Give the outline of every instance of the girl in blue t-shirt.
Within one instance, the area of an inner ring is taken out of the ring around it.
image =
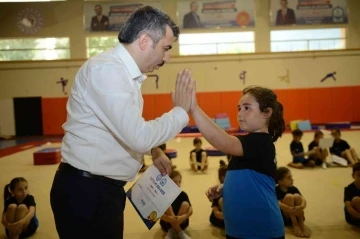
[[[223,196],[223,214],[225,225],[226,237],[230,239],[237,238],[265,239],[284,238],[284,224],[275,192],[276,159],[274,142],[281,136],[285,128],[285,123],[283,117],[283,107],[277,100],[276,94],[269,89],[256,86],[244,88],[238,106],[238,120],[241,129],[248,134],[240,136],[233,136],[228,134],[211,120],[201,109],[197,104],[194,90],[190,112],[202,134],[209,143],[220,151],[231,155],[224,183],[210,188],[206,193],[210,200]]]

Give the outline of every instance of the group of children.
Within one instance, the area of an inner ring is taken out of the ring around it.
[[[290,167],[301,169],[305,167],[314,167],[320,165],[324,168],[328,167],[327,159],[329,155],[327,148],[321,148],[319,145],[320,140],[324,138],[324,134],[320,130],[316,131],[315,130],[314,139],[308,146],[308,151],[305,151],[301,140],[303,133],[300,129],[296,129],[292,131],[293,140],[290,145],[290,149],[293,159],[288,165]],[[341,133],[339,129],[336,128],[331,131],[331,134],[334,139],[333,145],[329,149],[331,155],[335,155],[344,159],[347,160],[349,166],[353,166],[355,163],[360,161],[355,149],[351,147],[345,140],[341,139]]]
[[[276,186],[275,191],[283,220],[285,226],[291,227],[295,236],[300,237],[311,237],[311,230],[305,225],[304,209],[306,208],[306,200],[299,190],[293,184],[293,180],[291,172],[288,167],[278,167],[276,171]],[[348,143],[340,138],[341,133],[338,129],[334,129],[331,134],[334,138],[334,144],[330,149],[330,153],[347,159],[353,167],[353,174],[354,182],[345,188],[345,195],[344,199],[345,207],[345,219],[349,224],[360,226],[360,162],[356,163],[358,159],[354,149],[350,147]],[[293,138],[290,147],[293,158],[293,162],[288,165],[295,168],[314,167],[321,164],[326,169],[326,162],[328,155],[328,151],[319,147],[319,142],[325,135],[320,131],[316,131],[314,135],[314,139],[308,146],[308,151],[305,153],[301,140],[303,132],[299,130],[292,131]],[[189,218],[192,214],[192,210],[188,195],[183,191],[160,220],[160,224],[163,230],[167,232],[165,239],[171,239],[176,233],[181,238],[189,238],[183,231],[189,226]],[[195,172],[200,171],[205,171],[208,167],[206,151],[201,148],[202,142],[200,138],[195,138],[193,142],[194,148],[190,153],[190,168]],[[212,199],[212,209],[209,220],[212,225],[216,227],[225,229],[225,225],[223,213],[223,196]],[[224,160],[220,160],[220,166],[218,170],[218,177],[220,184],[224,183],[227,170],[227,165]],[[181,177],[179,171],[174,171],[171,176],[175,183],[180,187]],[[228,163],[232,157],[227,154]],[[180,217],[180,220],[175,219]]]
[[[276,171],[276,186],[275,190],[283,221],[285,226],[291,227],[295,236],[307,238],[311,236],[311,230],[304,223],[305,219],[304,210],[307,204],[306,199],[295,186],[290,169],[286,167],[278,167]],[[188,195],[183,191],[174,202],[161,219],[160,224],[162,228],[167,234],[164,239],[171,239],[177,232],[180,238],[190,238],[183,232],[189,225],[189,218],[192,214],[192,210]],[[353,171],[352,175],[354,182],[345,187],[344,196],[345,210],[345,218],[348,223],[360,227],[360,162],[353,164]],[[219,197],[212,200],[212,209],[209,220],[213,226],[224,229],[225,227],[223,212],[223,198]],[[326,155],[318,148],[318,140],[322,133],[318,130],[315,134],[315,140],[309,144],[309,150],[313,150],[318,153],[314,159],[314,165],[318,165],[322,163],[321,157]],[[227,170],[227,165],[224,160],[220,160],[220,166],[218,170],[218,180],[223,185]],[[175,170],[170,176],[175,183],[180,187],[181,179],[181,174]],[[229,162],[231,156],[229,154],[227,157]],[[197,138],[194,142],[198,142]]]
[[[12,180],[4,189],[4,209],[2,219],[2,223],[6,229],[7,236],[11,239],[20,238],[25,238],[33,235],[36,231],[39,225],[35,210],[36,205],[34,197],[28,193],[28,182],[23,178],[19,177]],[[310,237],[311,233],[309,229],[304,223],[305,220],[304,211],[306,207],[306,201],[298,189],[294,186],[291,171],[285,167],[278,167],[276,173],[276,180],[277,184],[275,190],[277,198],[285,226],[289,226],[293,228],[294,234],[299,237]],[[189,225],[189,219],[193,212],[191,204],[188,196],[183,190],[162,217],[160,223],[163,230],[167,232],[166,239],[172,238],[177,234],[179,238],[184,239],[190,238],[183,232]],[[345,214],[345,218],[348,223],[356,226],[360,226],[360,162],[356,162],[353,166],[352,178],[355,180],[345,188],[344,192]],[[212,225],[221,228],[225,228],[223,216],[223,197],[218,197],[213,200],[211,205],[212,209],[209,220]],[[220,166],[218,170],[218,178],[220,183],[224,183],[227,170],[227,165],[224,160],[220,160]],[[170,176],[177,186],[181,186],[182,177],[179,171],[173,170]],[[231,159],[228,154],[228,161]]]
[[[284,225],[292,225],[295,236],[304,237],[310,237],[310,231],[304,224],[305,219],[304,212],[306,201],[297,188],[293,186],[293,182],[290,170],[277,166],[274,142],[281,136],[285,129],[282,104],[277,101],[277,96],[272,90],[257,86],[244,88],[238,106],[238,119],[241,129],[248,133],[245,135],[233,136],[226,133],[207,116],[197,103],[195,94],[190,112],[203,137],[213,146],[229,156],[227,166],[222,160],[219,170],[219,175],[220,184],[210,187],[206,193],[207,198],[212,201],[212,210],[209,221],[215,226],[224,227],[227,239],[258,238],[285,239]],[[4,194],[5,203],[2,221],[10,238],[24,237],[33,234],[36,230],[38,223],[35,212],[35,199],[27,193],[27,181],[22,178],[15,178],[5,187]],[[345,157],[353,166],[353,174],[354,182],[345,188],[344,207],[346,221],[355,225],[360,225],[360,163],[355,163],[358,159],[354,150],[340,138],[340,131],[334,130],[335,142],[330,152]],[[189,218],[192,214],[192,208],[188,195],[183,191],[162,217],[159,224],[167,232],[166,239],[173,238],[176,233],[181,239],[190,238],[183,230],[189,225]],[[310,165],[324,164],[325,152],[318,147],[318,139],[323,136],[317,132],[310,153],[305,153],[300,141],[302,134],[295,132],[292,147],[295,164],[301,163],[303,165],[310,160],[314,162]],[[193,171],[205,171],[208,167],[204,152],[201,149],[201,141],[197,142],[195,148],[190,154],[190,165]],[[175,183],[180,187],[182,176],[175,168],[170,176]]]

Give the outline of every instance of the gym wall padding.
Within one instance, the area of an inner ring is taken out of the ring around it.
[[[284,105],[284,117],[287,124],[292,120],[297,119],[310,119],[312,124],[320,124],[328,122],[348,121],[353,122],[360,122],[360,105],[355,100],[360,93],[360,86],[355,86],[351,87],[318,88],[308,89],[287,89],[275,90],[279,100]],[[241,93],[239,92],[199,92],[197,95],[199,104],[210,117],[214,117],[218,113],[227,113],[230,119],[231,127],[238,127],[237,118],[237,106]],[[170,98],[170,94],[158,94],[150,95],[148,94],[144,96],[144,118],[148,120],[153,118],[151,116],[156,117],[161,116],[161,112],[166,112],[172,107],[169,106]],[[190,125],[195,124],[191,118]]]
[[[312,124],[320,124],[328,122],[338,122],[343,121],[360,122],[360,105],[354,99],[358,98],[360,94],[360,86],[352,87],[321,88],[305,89],[288,89],[274,90],[285,109],[284,114],[285,120],[288,125],[291,120],[298,119],[310,119]],[[232,127],[238,127],[237,118],[237,105],[241,94],[238,90],[237,92],[199,92],[197,96],[199,104],[202,108],[210,117],[214,117],[218,113],[227,113]],[[63,134],[62,124],[66,121],[66,106],[67,98],[42,98],[42,104],[43,126],[44,135],[52,135]],[[143,117],[147,120],[155,119],[172,108],[171,98],[170,94],[143,94],[144,102]],[[191,117],[189,125],[194,125],[194,121]]]
[[[68,98],[42,98],[42,113],[43,129],[44,135],[60,135],[64,134],[62,127],[66,120],[67,114],[66,109],[66,105]]]

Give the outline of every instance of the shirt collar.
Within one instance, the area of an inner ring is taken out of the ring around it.
[[[138,66],[133,58],[126,49],[120,42],[115,48],[115,52],[119,55],[121,59],[124,63],[130,74],[133,79],[142,82],[146,79],[146,75],[142,74]]]

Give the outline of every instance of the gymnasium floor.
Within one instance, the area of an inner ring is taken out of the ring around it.
[[[305,210],[306,224],[314,231],[311,238],[320,239],[351,239],[360,238],[360,230],[347,225],[344,219],[343,206],[343,191],[345,186],[351,183],[351,168],[329,168],[325,170],[320,168],[299,170],[292,169],[295,184],[300,190],[307,200],[308,205]],[[177,165],[183,176],[182,189],[187,192],[193,205],[194,213],[190,220],[190,226],[187,233],[194,239],[206,239],[225,238],[223,232],[211,226],[208,221],[211,209],[210,204],[206,198],[204,193],[207,188],[217,182],[217,172],[219,161],[222,157],[210,157],[210,167],[207,173],[200,173],[196,175],[188,169],[188,155],[192,147],[192,138],[178,138],[168,142],[168,148],[175,148],[178,152],[178,157],[172,161]],[[14,177],[23,176],[29,181],[30,192],[35,196],[37,204],[37,214],[40,224],[38,231],[32,238],[37,239],[53,239],[57,237],[49,201],[49,192],[57,165],[45,166],[33,166],[31,154],[40,148],[35,147],[4,157],[0,159],[0,182],[1,188]],[[157,223],[149,232],[128,201],[125,212],[125,227],[124,238],[135,239],[163,238],[164,234]],[[291,134],[287,133],[276,143],[278,166],[285,166],[290,159],[289,145],[291,140]],[[360,153],[360,131],[347,131],[342,134],[345,140]],[[306,149],[308,144],[312,139],[314,133],[305,133],[302,141]],[[4,228],[0,226],[0,239],[5,238]],[[286,238],[296,238],[287,230]],[[60,146],[59,142],[44,147],[51,147]],[[146,158],[147,164],[151,163],[151,158]],[[207,147],[208,143],[204,141],[202,146]],[[126,185],[126,190],[132,185],[130,183]],[[3,205],[3,198],[1,197],[0,204]]]

